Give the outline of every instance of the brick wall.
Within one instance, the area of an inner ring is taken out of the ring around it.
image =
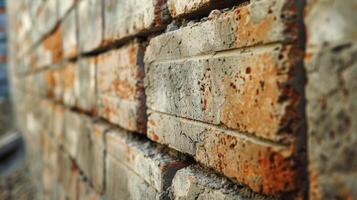
[[[26,139],[31,172],[37,176],[36,183],[43,199],[296,199],[352,199],[357,198],[355,177],[357,170],[356,152],[357,110],[355,101],[357,73],[355,60],[356,22],[353,11],[357,4],[352,1],[341,2],[326,0],[308,1],[289,0],[90,0],[25,0],[7,2],[10,28],[10,56],[9,60],[13,99],[18,125]]]

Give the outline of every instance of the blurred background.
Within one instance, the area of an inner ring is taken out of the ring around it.
[[[21,134],[15,130],[13,115],[10,97],[8,76],[7,71],[7,22],[6,5],[5,0],[0,0],[0,199],[4,199],[8,200],[15,199],[31,199],[35,197],[36,193],[30,178],[25,162],[25,157],[24,144],[22,141]]]

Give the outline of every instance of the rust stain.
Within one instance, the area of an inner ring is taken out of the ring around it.
[[[163,21],[162,16],[162,11],[164,6],[166,2],[166,0],[157,0],[155,5],[154,12],[154,26],[158,26],[162,25]]]
[[[46,92],[46,96],[49,98],[53,98],[54,96],[54,88],[56,87],[56,83],[53,72],[51,71],[49,71],[45,73],[46,87],[47,85],[46,90],[47,88]]]
[[[136,66],[137,64],[137,57],[138,47],[137,45],[133,45],[132,47],[131,45],[128,51],[129,57],[129,61],[132,66]]]
[[[223,80],[224,85],[225,101],[222,108],[221,115],[221,122],[231,128],[250,133],[266,138],[282,141],[289,135],[294,134],[299,122],[299,113],[296,111],[300,101],[300,97],[298,93],[290,84],[291,80],[294,78],[292,72],[296,64],[296,59],[294,60],[287,54],[294,55],[299,59],[299,55],[287,47],[279,50],[279,55],[269,52],[263,54],[246,57],[242,59],[242,63],[246,63],[246,67],[232,76],[225,76]],[[280,56],[284,58],[280,60]],[[242,84],[237,83],[242,82]]]
[[[149,135],[150,139],[151,139],[156,142],[158,142],[160,139],[160,137],[156,134],[154,132],[150,131]]]
[[[200,162],[219,171],[229,178],[236,180],[249,186],[253,191],[266,194],[267,195],[275,195],[284,192],[288,192],[295,191],[298,187],[298,174],[293,157],[293,151],[291,148],[283,149],[273,149],[273,147],[262,146],[243,139],[242,139],[216,131],[211,131],[206,136],[202,144],[198,146],[196,153],[196,159]]]
[[[110,91],[114,92],[116,95],[117,96],[123,99],[127,99],[131,97],[135,96],[135,86],[132,85],[127,79],[123,80],[121,80],[117,78],[112,83],[109,90]]]
[[[246,58],[245,63],[249,64],[245,71],[250,73],[237,73],[235,76],[235,81],[227,77],[224,79],[225,85],[225,94],[229,94],[226,97],[222,112],[222,122],[232,128],[247,132],[253,133],[267,137],[271,137],[270,134],[276,132],[279,121],[279,108],[277,104],[278,97],[280,93],[279,88],[276,87],[277,75],[277,69],[272,57],[268,52],[263,55],[258,57],[257,56]],[[234,83],[240,79],[244,81],[243,87],[235,86],[240,89],[239,93],[234,87],[228,87],[232,82]]]
[[[62,33],[60,27],[61,26],[57,26],[53,32],[53,33],[46,37],[44,41],[43,42],[43,48],[51,52],[52,58],[53,59],[51,59],[53,63],[59,62],[62,58]]]
[[[71,65],[72,64],[66,66],[63,72],[63,76],[62,78],[64,86],[64,89],[69,90],[73,89],[74,85],[75,76],[74,67],[75,66]]]
[[[251,18],[252,17],[250,12],[249,7],[241,7],[235,11],[235,18],[237,22],[236,37],[236,42],[237,46],[243,46],[247,45],[251,43],[261,42],[265,41],[269,39],[270,35],[268,35],[274,27],[272,27],[272,26],[274,19],[273,15],[268,15],[258,22],[256,23],[255,24]]]

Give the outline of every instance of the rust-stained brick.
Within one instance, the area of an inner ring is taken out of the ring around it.
[[[273,45],[273,46],[219,53],[213,56],[201,57],[170,61],[156,62],[146,66],[146,86],[147,104],[150,109],[161,112],[223,126],[236,130],[276,141],[289,142],[294,141],[294,137],[301,126],[301,116],[300,112],[301,100],[298,86],[300,74],[298,72],[301,58],[299,50],[291,46]]]
[[[62,57],[62,35],[61,30],[58,25],[55,30],[49,35],[45,37],[43,41],[36,51],[38,57],[36,65],[33,67],[37,68],[35,69],[50,65],[57,62],[61,61]]]
[[[296,18],[298,7],[297,3],[293,1],[277,0],[263,0],[261,1],[255,1],[245,6],[239,7],[231,11],[223,13],[217,17],[207,21],[189,25],[183,28],[160,35],[150,40],[145,57],[145,63],[151,63],[156,61],[165,60],[180,59],[193,56],[210,54],[215,52],[242,47],[253,46],[259,44],[266,44],[276,42],[294,42],[298,37],[298,32],[299,24]]]
[[[146,118],[145,114],[144,91],[143,87],[144,67],[142,61],[144,50],[142,46],[137,42],[133,42],[117,50],[114,50],[99,56],[97,60],[98,64],[97,69],[97,103],[99,115],[107,119],[113,123],[117,124],[124,128],[132,131],[145,132],[145,128]]]
[[[245,184],[255,191],[270,195],[292,191],[299,189],[299,162],[294,155],[294,145],[286,146],[256,139],[245,135],[211,125],[193,121],[155,112],[149,112],[148,137],[157,142],[166,144],[175,149],[182,152],[188,153],[193,156],[199,162],[214,169],[219,172],[232,179]]]
[[[67,106],[74,106],[75,104],[75,96],[74,92],[75,82],[75,72],[77,65],[77,63],[67,63],[64,67],[63,65],[63,69],[61,72],[62,75],[61,75],[63,90],[63,103]]]

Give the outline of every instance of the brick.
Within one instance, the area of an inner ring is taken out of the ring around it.
[[[355,181],[356,177],[357,163],[355,158],[357,153],[356,148],[357,141],[354,136],[357,129],[357,104],[355,100],[357,85],[356,81],[357,71],[355,55],[357,51],[355,39],[356,31],[353,7],[356,6],[356,2],[351,1],[347,2],[336,2],[332,4],[324,1],[309,1],[305,8],[304,23],[305,23],[307,39],[306,44],[305,66],[307,74],[306,95],[307,102],[306,109],[308,146],[309,172],[309,199],[331,199],[335,198],[348,199],[353,199],[356,195],[357,186]]]
[[[243,186],[234,184],[226,178],[219,176],[212,171],[203,168],[196,165],[192,165],[182,169],[177,172],[173,180],[171,191],[173,195],[172,199],[179,200],[185,200],[204,199],[208,200],[221,199],[227,200],[240,199],[274,199],[272,198],[266,197],[252,192],[251,190]]]
[[[147,140],[141,139],[123,130],[112,130],[108,132],[106,139],[107,143],[107,150],[108,154],[113,156],[117,161],[122,163],[132,170],[160,193],[165,191],[171,184],[172,179],[176,171],[186,166],[185,160],[183,156],[182,157],[162,146],[157,145]]]
[[[259,44],[265,44],[277,42],[294,42],[298,37],[298,31],[299,25],[296,18],[298,7],[297,3],[291,1],[279,0],[263,0],[261,1],[253,1],[249,4],[245,6],[239,7],[231,11],[221,14],[220,16],[207,21],[189,25],[178,30],[165,33],[150,40],[150,43],[147,49],[145,57],[146,63],[169,60],[178,59],[200,55],[212,55],[213,52],[217,52],[229,49],[251,46]]]
[[[163,23],[167,22],[169,15],[166,9],[166,0],[155,0],[151,1],[141,0],[134,0],[129,2],[122,0],[104,0],[105,32],[104,30],[106,44],[114,40],[121,40],[134,35],[156,30],[162,27]]]
[[[65,132],[63,140],[64,147],[71,157],[76,160],[78,166],[89,179],[92,184],[97,192],[100,193],[103,191],[104,173],[104,153],[105,149],[104,142],[105,127],[100,124],[95,123],[90,117],[81,114],[66,110],[65,115]],[[97,164],[93,165],[93,162]]]
[[[62,21],[61,26],[61,31],[63,39],[62,48],[63,46],[63,57],[66,58],[72,58],[76,56],[78,51],[78,41],[77,32],[77,10],[75,9],[71,9],[69,13],[67,15]]]
[[[53,108],[53,123],[52,121],[53,127],[53,132],[54,136],[53,139],[55,143],[59,146],[60,145],[62,145],[64,134],[64,129],[65,129],[64,125],[65,119],[64,120],[65,114],[65,109],[60,105],[55,105]]]
[[[58,67],[50,70],[49,75],[48,75],[52,83],[52,89],[50,90],[50,94],[53,94],[53,99],[58,102],[63,102],[64,92],[63,76],[66,70],[66,67],[62,65],[61,65]]]
[[[97,193],[100,194],[103,192],[104,184],[104,156],[105,152],[104,137],[107,127],[99,123],[95,123],[87,117],[82,116],[81,124],[83,124],[83,129],[77,129],[79,134],[78,147],[78,152],[76,156],[76,160],[79,167],[92,184]]]
[[[318,199],[330,199],[332,196],[341,197],[353,196],[357,186],[353,182],[353,178],[344,178],[347,176],[353,176],[357,168],[356,149],[357,140],[354,136],[357,129],[357,104],[354,99],[357,97],[354,91],[357,89],[356,77],[357,73],[357,68],[355,56],[357,52],[357,47],[356,43],[336,43],[333,42],[320,48],[309,48],[307,54],[305,61],[305,65],[308,71],[307,75],[308,83],[306,86],[307,109],[308,137],[308,145],[314,148],[309,148],[310,197]],[[334,192],[328,191],[334,187],[339,188],[343,187],[343,190],[334,190]]]
[[[58,155],[58,162],[59,168],[58,181],[62,188],[67,198],[72,199],[77,199],[78,195],[78,187],[79,170],[75,163],[69,158],[65,152],[61,151]]]
[[[216,9],[233,6],[233,5],[244,2],[245,1],[239,0],[225,0],[221,1],[211,0],[168,0],[168,2],[167,2],[170,13],[173,18],[190,16],[194,15],[201,15],[202,13],[206,13],[215,8]]]
[[[72,158],[76,158],[78,154],[79,144],[79,140],[82,132],[87,130],[86,129],[86,124],[82,123],[84,122],[82,118],[84,116],[69,110],[65,110],[65,116],[64,127],[65,127],[64,131],[63,140],[63,144],[64,148]]]
[[[78,64],[75,69],[74,94],[76,101],[76,106],[81,109],[87,111],[94,113],[96,112],[96,62],[95,58],[82,58],[84,59],[80,59]]]
[[[217,54],[213,56],[205,56],[169,61],[157,62],[146,65],[146,91],[148,107],[153,110],[217,125],[222,125],[235,130],[271,140],[285,142],[285,143],[294,141],[294,137],[301,126],[301,96],[299,87],[302,67],[298,64],[301,60],[300,51],[292,46],[272,45],[267,47],[239,50],[234,50]]]
[[[144,68],[142,61],[144,50],[142,46],[137,42],[133,42],[116,50],[111,51],[98,57],[97,72],[97,91],[98,96],[97,102],[98,114],[102,117],[126,129],[143,133],[145,132],[146,119],[145,112],[145,99],[143,86]]]
[[[64,67],[63,65],[63,69],[61,72],[61,82],[63,89],[63,101],[64,105],[72,107],[75,106],[75,88],[75,77],[76,73],[75,73],[77,65],[77,63],[67,63]]]
[[[106,159],[106,164],[107,168],[106,173],[106,191],[105,196],[109,199],[126,199],[139,200],[145,197],[145,199],[158,199],[159,196],[156,190],[145,182],[143,179],[138,176],[124,165],[117,161],[109,155],[108,155]]]
[[[81,52],[87,52],[93,50],[101,45],[104,30],[102,24],[103,24],[102,11],[102,0],[88,0],[86,1],[82,1],[78,3],[78,20],[79,42],[79,47]]]
[[[298,178],[299,168],[299,164],[298,160],[294,158],[294,147],[281,145],[250,137],[246,135],[210,125],[168,115],[153,112],[149,112],[148,127],[148,137],[153,140],[171,147],[179,151],[192,155],[196,160],[204,165],[214,169],[219,172],[232,179],[247,185],[254,191],[269,195],[296,190],[299,184]]]

